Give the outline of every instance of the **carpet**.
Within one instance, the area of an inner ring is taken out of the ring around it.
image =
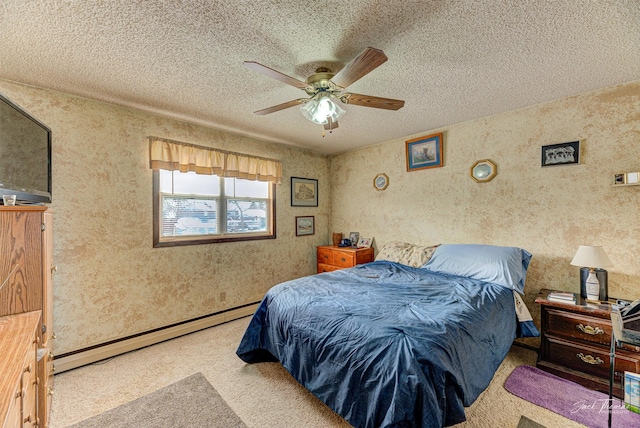
[[[578,384],[556,376],[531,366],[519,366],[514,369],[505,382],[504,386],[507,391],[534,404],[545,408],[572,420],[592,428],[606,428],[608,424],[609,399],[607,394],[588,389]],[[612,427],[626,428],[631,427],[640,427],[640,415],[626,410],[621,400],[614,398],[611,403],[612,411]]]
[[[215,389],[207,380],[202,373],[197,373],[182,380],[96,416],[85,420],[71,426],[73,428],[176,428],[197,427],[220,428],[247,428],[244,423],[225,402]]]

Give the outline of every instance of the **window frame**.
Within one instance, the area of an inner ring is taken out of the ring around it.
[[[231,234],[227,233],[218,236],[204,235],[200,238],[194,235],[190,235],[186,238],[176,237],[162,237],[160,232],[162,211],[161,206],[160,177],[159,170],[153,169],[153,183],[152,187],[153,195],[153,248],[208,244],[244,241],[263,240],[276,238],[276,183],[270,182],[270,205],[271,216],[266,232],[233,233]],[[220,196],[220,202],[226,204],[227,198]],[[228,199],[238,199],[233,196]],[[219,177],[223,180],[225,177]]]

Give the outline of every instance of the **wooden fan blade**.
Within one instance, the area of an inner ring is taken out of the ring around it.
[[[301,104],[309,100],[308,99],[299,99],[293,100],[277,105],[254,112],[254,114],[260,115],[264,115],[275,112]]]
[[[245,61],[243,64],[245,67],[274,79],[278,80],[282,82],[301,89],[306,89],[309,85],[305,82],[301,81],[270,68],[256,62],[249,61]]]
[[[361,78],[382,64],[387,61],[387,57],[382,50],[368,47],[336,74],[332,77],[331,81],[340,88],[345,88]]]
[[[350,93],[345,93],[340,96],[341,101],[346,104],[350,104],[368,107],[392,110],[398,110],[404,106],[405,101],[393,99]]]

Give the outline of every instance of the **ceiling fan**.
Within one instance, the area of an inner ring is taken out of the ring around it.
[[[301,109],[303,115],[312,122],[324,125],[324,129],[331,131],[338,127],[338,119],[346,112],[335,101],[339,99],[340,103],[392,110],[398,110],[404,106],[405,101],[359,94],[348,92],[343,92],[346,88],[385,62],[389,59],[382,50],[369,47],[357,56],[336,74],[326,67],[317,68],[315,73],[307,78],[305,82],[292,77],[253,61],[247,61],[243,63],[245,67],[305,91],[310,98],[300,98],[253,112],[259,115],[264,115],[302,104]]]

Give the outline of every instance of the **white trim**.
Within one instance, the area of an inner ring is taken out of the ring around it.
[[[232,310],[219,314],[156,331],[113,343],[101,346],[64,357],[54,359],[54,365],[56,374],[119,355],[131,351],[155,344],[187,334],[211,327],[230,321],[252,315],[258,307],[258,302],[256,304]]]

